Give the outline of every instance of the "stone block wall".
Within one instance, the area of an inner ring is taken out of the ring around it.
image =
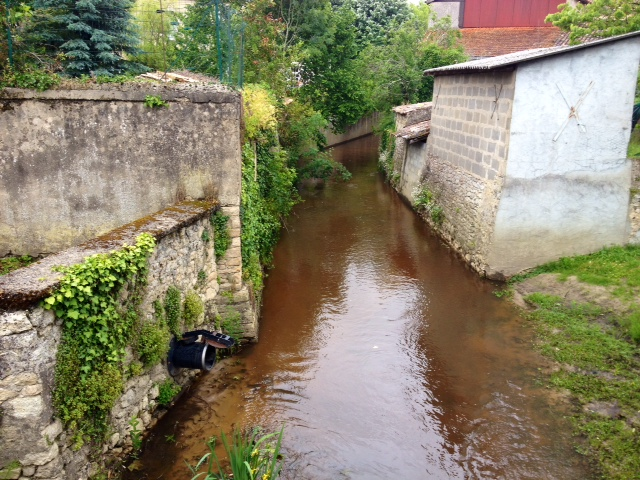
[[[508,152],[509,132],[515,88],[515,71],[494,71],[470,74],[438,76],[435,81],[431,118],[431,131],[426,145],[419,143],[407,145],[399,185],[399,192],[412,203],[414,190],[427,187],[434,195],[436,204],[443,209],[445,221],[435,226],[427,213],[424,217],[466,260],[474,268],[483,274],[500,197],[500,190],[504,177]]]
[[[95,471],[96,465],[91,463],[89,446],[85,446],[78,451],[73,449],[60,421],[54,418],[52,399],[56,353],[61,337],[61,325],[52,312],[43,309],[39,304],[58,284],[58,274],[51,270],[54,265],[72,265],[93,254],[109,252],[125,244],[132,245],[141,233],[149,231],[156,239],[158,244],[148,260],[149,272],[140,308],[141,318],[154,319],[153,300],[163,300],[168,288],[173,285],[183,292],[195,291],[205,303],[205,315],[199,327],[213,330],[216,315],[232,307],[243,313],[249,336],[256,330],[255,310],[248,291],[241,283],[241,263],[239,259],[239,219],[232,217],[229,224],[233,244],[223,258],[216,262],[212,235],[202,235],[205,230],[211,231],[210,214],[219,206],[208,202],[183,202],[79,246],[48,257],[33,265],[0,278],[0,446],[0,469],[17,461],[21,465],[5,478],[86,479]],[[170,377],[164,362],[128,380],[111,416],[112,434],[101,450],[109,456],[120,456],[131,449],[130,420],[138,417],[140,431],[153,426],[157,419],[158,385]],[[198,372],[182,369],[174,379],[180,385],[187,385]],[[218,293],[225,287],[234,294],[223,297]]]
[[[508,142],[512,108],[515,90],[515,71],[494,72],[460,75],[438,76],[435,83],[431,131],[429,146],[430,153],[482,180],[492,181],[502,172],[507,156]]]

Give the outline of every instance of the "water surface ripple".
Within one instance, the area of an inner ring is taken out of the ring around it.
[[[535,382],[541,359],[532,352],[530,334],[512,307],[492,294],[496,286],[475,276],[445,247],[382,180],[375,167],[375,141],[371,137],[338,148],[335,154],[355,173],[352,181],[309,193],[290,220],[275,253],[275,269],[270,271],[264,294],[260,342],[241,352],[239,365],[230,366],[225,385],[213,384],[205,375],[192,392],[163,421],[165,432],[174,432],[179,441],[173,445],[151,440],[148,450],[161,451],[162,461],[143,455],[147,478],[188,478],[181,458],[192,462],[206,451],[202,440],[237,425],[262,425],[272,430],[286,424],[284,448],[287,462],[284,479],[447,479],[452,478],[583,479],[589,475],[571,446],[570,425],[563,419],[561,410]]]

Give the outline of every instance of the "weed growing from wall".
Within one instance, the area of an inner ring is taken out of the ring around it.
[[[172,401],[175,397],[181,391],[181,387],[174,382],[171,378],[169,378],[159,385],[159,394],[157,400],[158,404],[164,406],[168,406]]]
[[[211,215],[210,221],[214,231],[214,251],[217,260],[223,257],[231,244],[231,238],[228,227],[229,216],[225,216],[222,212],[218,211]]]
[[[137,458],[139,452],[142,447],[143,441],[142,436],[142,432],[139,428],[139,420],[136,416],[129,421],[131,428],[130,434],[132,442],[133,454],[134,458]]]
[[[159,363],[166,358],[168,352],[171,339],[171,333],[166,323],[163,321],[158,323],[152,322],[146,322],[141,326],[137,342],[136,351],[145,368],[149,368]]]
[[[187,329],[191,329],[195,326],[203,323],[204,305],[202,300],[199,295],[192,291],[186,294],[183,306],[183,318],[184,324]]]
[[[169,107],[169,103],[158,96],[148,95],[145,97],[144,104],[145,106],[151,108],[156,108]]]
[[[225,315],[217,317],[217,328],[221,330],[225,334],[237,339],[238,338],[242,337],[244,331],[242,325],[242,317],[240,313],[236,310],[232,308],[229,308]]]
[[[123,390],[125,348],[132,343],[136,313],[140,300],[139,289],[146,284],[147,259],[156,244],[154,238],[148,234],[141,234],[133,246],[126,246],[109,254],[100,254],[89,257],[81,264],[57,269],[64,275],[57,290],[44,300],[44,307],[54,311],[57,317],[62,320],[63,328],[61,343],[58,349],[53,396],[53,403],[57,414],[70,431],[76,448],[81,447],[87,437],[101,440],[107,434],[109,413]],[[120,306],[121,292],[126,285],[129,291],[126,305]]]
[[[170,286],[165,295],[164,308],[164,312],[167,324],[171,333],[177,336],[179,336],[181,332],[181,320],[182,316],[181,307],[181,292],[176,286]]]
[[[436,203],[436,195],[429,189],[427,185],[421,184],[416,187],[412,193],[414,208],[418,211],[426,211],[436,226],[441,226],[445,218],[444,212],[441,206]]]

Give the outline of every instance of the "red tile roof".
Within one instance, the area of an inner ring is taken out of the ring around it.
[[[466,52],[472,59],[497,56],[529,49],[568,45],[568,34],[556,27],[548,26],[544,27],[519,27],[497,28],[469,28],[461,29],[462,37],[461,42]]]

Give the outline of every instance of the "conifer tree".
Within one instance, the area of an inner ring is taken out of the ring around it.
[[[139,40],[134,27],[130,10],[135,2],[131,0],[35,0],[34,7],[48,11],[47,15],[42,17],[47,19],[46,25],[42,25],[40,34],[43,42],[64,53],[64,66],[66,73],[72,76],[89,75],[114,75],[142,69],[139,65],[126,61],[123,55],[136,53]]]

